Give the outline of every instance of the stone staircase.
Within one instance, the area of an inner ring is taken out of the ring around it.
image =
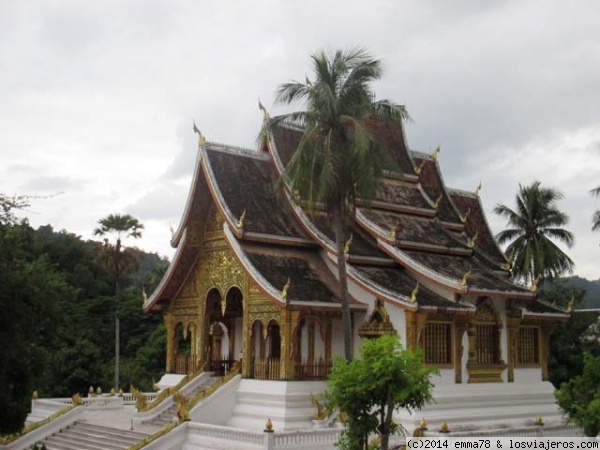
[[[44,444],[48,450],[123,450],[127,449],[148,436],[148,434],[96,425],[83,422],[75,422],[75,423],[46,438]]]
[[[158,416],[151,420],[144,422],[145,424],[150,425],[155,425],[161,427],[171,423],[176,419],[176,415],[177,405],[172,405],[166,410]],[[206,382],[200,384],[194,389],[187,393],[187,397],[190,398],[199,392],[205,390],[209,388],[220,379],[220,377],[212,376],[205,381]]]

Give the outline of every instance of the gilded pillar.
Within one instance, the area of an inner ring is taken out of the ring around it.
[[[541,332],[540,341],[540,351],[542,374],[542,380],[547,382],[548,378],[548,363],[550,344],[550,339],[554,331],[555,327],[554,325],[545,325],[539,328]]]
[[[163,317],[165,324],[166,333],[167,337],[167,345],[166,368],[166,373],[173,373],[175,370],[175,354],[174,356],[175,348],[174,336],[173,323],[173,313],[166,313]]]
[[[518,336],[519,330],[519,326],[520,320],[515,318],[507,317],[507,332],[508,368],[508,382],[514,382],[514,371],[516,364],[516,344]]]
[[[407,344],[407,348],[414,352],[416,351],[419,344],[422,332],[426,324],[427,315],[413,311],[406,311]]]
[[[455,324],[455,336],[454,347],[455,345],[454,354],[455,382],[459,384],[462,383],[462,361],[463,353],[464,349],[462,343],[464,335],[467,331],[468,323],[463,322],[459,322]]]
[[[300,312],[287,309],[281,309],[280,332],[281,343],[280,364],[280,379],[285,380],[293,379],[295,375],[295,362],[293,356],[293,333],[299,320]],[[313,326],[313,336],[314,334],[314,324]]]

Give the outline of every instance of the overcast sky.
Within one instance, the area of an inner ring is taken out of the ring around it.
[[[576,246],[568,252],[576,264],[576,275],[599,279],[600,233],[591,233],[591,216],[600,206],[600,198],[593,198],[588,191],[600,184],[600,6],[597,1],[382,1],[300,1],[104,0],[99,2],[68,0],[1,0],[0,11],[0,193],[51,197],[34,201],[28,216],[34,227],[48,223],[90,239],[98,219],[112,213],[131,213],[147,226],[143,237],[135,245],[171,257],[169,224],[177,228],[187,196],[197,150],[191,122],[194,118],[208,140],[253,148],[262,121],[258,98],[275,114],[272,95],[278,85],[291,79],[303,80],[309,69],[309,55],[320,49],[362,45],[383,62],[385,74],[376,87],[377,95],[406,105],[414,121],[406,126],[411,148],[428,152],[441,145],[440,162],[447,185],[472,191],[482,181],[482,198],[494,233],[501,230],[505,223],[491,211],[498,202],[512,205],[518,186],[536,180],[565,194],[559,205],[570,217],[569,229],[576,235]]]

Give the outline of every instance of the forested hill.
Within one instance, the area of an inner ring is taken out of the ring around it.
[[[91,385],[108,392],[113,385],[114,361],[114,315],[115,311],[114,278],[107,263],[107,247],[99,241],[85,241],[70,232],[53,230],[52,226],[43,226],[36,230],[26,223],[4,223],[0,222],[0,336],[0,423],[0,432],[15,430],[21,427],[34,389],[43,397],[70,396],[77,392],[85,396]],[[122,280],[120,309],[121,325],[121,369],[120,386],[127,392],[131,383],[144,390],[151,389],[151,380],[164,373],[166,338],[161,315],[142,313],[142,286],[151,294],[168,265],[168,261],[155,254],[149,254],[134,248],[127,248],[131,271]],[[133,239],[124,245],[136,244]]]
[[[581,307],[590,308],[600,308],[600,278],[594,281],[585,279],[578,276],[571,277],[565,277],[563,280],[564,283],[578,288],[583,289],[587,292],[584,297],[583,303]]]

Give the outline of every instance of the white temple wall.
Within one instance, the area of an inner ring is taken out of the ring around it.
[[[440,375],[434,375],[432,378],[433,383],[437,386],[455,384],[455,372],[454,368],[446,368],[442,369],[439,369]]]
[[[514,383],[520,383],[524,384],[529,383],[537,383],[542,382],[542,376],[541,367],[537,367],[533,368],[514,368]]]
[[[386,303],[385,306],[386,310],[393,325],[398,334],[401,338],[401,344],[406,348],[407,344],[406,321],[405,312],[401,307]]]

